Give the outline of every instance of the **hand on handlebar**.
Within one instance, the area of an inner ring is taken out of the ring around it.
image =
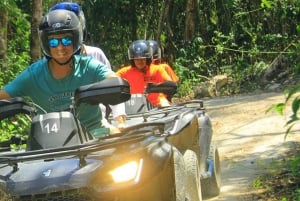
[[[126,116],[124,115],[120,115],[115,118],[115,119],[117,123],[117,127],[112,126],[111,128],[110,126],[110,130],[111,134],[119,133],[123,131],[127,126],[125,123],[126,119]]]
[[[165,107],[170,106],[170,104],[168,100],[166,99],[160,99],[160,107]]]

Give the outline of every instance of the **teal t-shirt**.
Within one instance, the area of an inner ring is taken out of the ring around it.
[[[73,97],[75,89],[81,86],[93,83],[105,79],[106,75],[114,72],[98,61],[89,56],[77,55],[73,59],[74,64],[73,71],[66,77],[62,79],[55,79],[52,75],[48,66],[48,60],[43,59],[36,62],[31,65],[20,74],[12,81],[5,86],[4,89],[11,97],[30,97],[34,103],[38,105],[46,111],[49,112],[55,112],[69,110],[71,103],[71,98]],[[79,118],[82,124],[90,130],[97,129],[102,128],[101,121],[102,118],[100,109],[98,105],[93,105],[81,104],[78,110],[79,114]]]

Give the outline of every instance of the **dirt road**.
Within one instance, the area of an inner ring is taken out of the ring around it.
[[[300,142],[300,127],[295,127],[293,134],[289,134],[285,142],[284,137],[286,129],[285,124],[287,117],[281,116],[274,111],[266,113],[266,110],[274,103],[284,102],[284,97],[282,93],[265,93],[257,95],[246,95],[227,98],[223,98],[203,100],[212,121],[214,132],[213,140],[218,144],[221,161],[222,173],[222,183],[221,194],[217,197],[210,200],[227,201],[248,201],[257,200],[253,193],[258,190],[253,188],[252,184],[254,180],[268,170],[272,161],[284,156],[285,151],[293,148],[294,142]]]

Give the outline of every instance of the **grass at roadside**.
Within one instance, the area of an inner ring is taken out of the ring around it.
[[[254,187],[260,191],[254,196],[255,200],[264,201],[300,201],[300,143],[297,143],[294,149],[288,152],[284,158],[274,161],[270,165],[268,169],[268,173],[264,175],[257,177],[253,182]]]

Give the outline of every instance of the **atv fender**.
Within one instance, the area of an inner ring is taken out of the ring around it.
[[[212,138],[212,134],[213,134],[211,121],[209,117],[206,113],[202,111],[203,112],[199,112],[198,116],[199,130],[199,134],[200,152],[200,161],[199,159],[200,167],[200,171],[201,173],[205,173],[206,171],[206,162],[209,155],[210,147]]]

